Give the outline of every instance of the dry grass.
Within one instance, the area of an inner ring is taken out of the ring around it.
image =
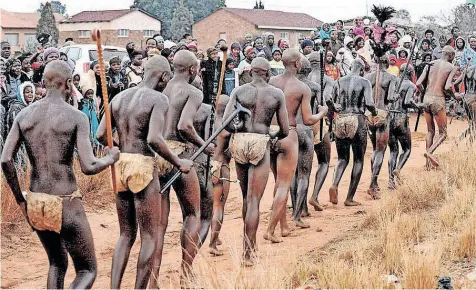
[[[404,277],[404,282],[405,288],[414,289],[436,289],[438,284],[436,277],[437,277],[440,263],[441,253],[436,249],[432,251],[424,253],[414,252],[407,255],[405,259],[405,268],[403,273]]]

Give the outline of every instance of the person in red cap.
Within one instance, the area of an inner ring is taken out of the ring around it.
[[[397,77],[399,77],[399,73],[400,71],[397,65],[396,64],[397,59],[395,55],[391,54],[389,57],[389,66],[387,70],[387,72],[388,72]]]
[[[198,51],[198,47],[196,43],[192,42],[188,43],[187,46],[188,50],[195,54],[196,55]]]
[[[252,80],[251,76],[249,72],[251,71],[251,64],[252,60],[256,57],[255,50],[253,47],[249,46],[247,47],[246,47],[244,51],[245,53],[245,60],[241,61],[238,67],[240,77],[239,84],[240,86],[247,83],[250,83]]]

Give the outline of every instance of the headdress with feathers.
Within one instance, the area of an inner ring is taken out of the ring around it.
[[[378,6],[374,5],[371,11],[377,19],[377,23],[374,23],[372,26],[374,34],[374,41],[370,42],[375,55],[379,58],[386,54],[386,52],[392,48],[391,43],[391,35],[397,32],[395,27],[392,25],[385,25],[385,21],[391,19],[396,11],[393,7],[389,6]]]

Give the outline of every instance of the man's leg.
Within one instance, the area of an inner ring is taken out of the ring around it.
[[[403,129],[403,133],[398,135],[398,140],[403,151],[399,158],[399,160],[396,169],[398,173],[400,172],[407,161],[408,160],[411,153],[412,142],[411,135],[411,129],[407,126],[406,125]]]
[[[297,133],[293,136],[291,135],[281,141],[281,145],[280,152],[277,157],[277,164],[276,168],[277,170],[276,181],[274,189],[274,197],[270,219],[267,231],[265,238],[270,240],[273,242],[279,242],[281,241],[274,236],[274,231],[278,222],[281,222],[281,227],[285,229],[287,228],[286,221],[286,206],[289,188],[297,166],[298,148]]]
[[[200,249],[206,239],[209,230],[213,212],[213,196],[212,198],[213,185],[211,179],[211,175],[209,171],[208,177],[208,181],[207,183],[206,169],[207,159],[205,154],[201,154],[203,155],[195,160],[197,174],[200,185],[200,211],[201,215],[200,220],[201,222],[199,234],[199,242],[198,246]]]
[[[64,278],[67,270],[68,264],[68,254],[64,244],[62,243],[61,239],[60,234],[50,231],[36,231],[37,234],[47,254],[49,262],[49,268],[47,282],[47,289],[64,289]]]
[[[359,129],[356,134],[352,143],[352,147],[353,157],[354,162],[351,177],[348,194],[344,205],[349,206],[357,206],[361,204],[353,200],[356,191],[359,184],[363,169],[363,165],[367,144],[367,137],[365,133],[366,130],[362,129],[365,125],[360,118],[359,123]]]
[[[376,192],[379,190],[378,181],[378,176],[380,172],[388,142],[389,134],[388,124],[384,124],[384,125],[378,128],[375,133],[376,139],[375,148],[372,157],[372,174],[370,187],[368,193],[375,199],[379,198],[378,197]]]
[[[131,249],[136,239],[137,233],[136,214],[134,200],[134,194],[129,191],[124,192],[119,192],[116,197],[116,206],[120,230],[120,236],[114,252],[112,261],[111,284],[111,289],[120,289],[122,278],[128,261]]]
[[[329,170],[329,165],[331,153],[331,144],[329,134],[326,134],[323,139],[323,141],[319,144],[315,145],[314,149],[316,153],[318,161],[318,168],[316,174],[314,188],[312,196],[309,202],[314,208],[317,211],[322,211],[323,207],[319,204],[318,200],[318,196],[321,189],[323,185]]]
[[[397,132],[396,128],[391,127],[389,134],[389,140],[388,144],[390,151],[390,155],[388,163],[389,179],[389,188],[394,189],[396,185],[395,184],[395,178],[394,171],[396,168],[399,152],[399,147],[398,140],[397,135],[396,137]]]
[[[200,223],[200,187],[196,171],[194,168],[187,174],[182,174],[174,184],[174,190],[176,191],[178,200],[181,206],[184,219],[181,235],[182,256],[181,275],[181,283],[183,284],[187,278],[191,279],[191,272],[192,264],[198,250]]]
[[[440,110],[436,116],[435,117],[436,123],[438,127],[439,132],[439,136],[438,137],[427,151],[431,154],[440,146],[447,137],[447,117],[443,110]]]
[[[338,186],[340,182],[344,172],[349,162],[350,156],[350,147],[351,141],[342,139],[336,138],[336,145],[338,160],[335,168],[333,182],[332,186],[329,191],[330,202],[334,204],[338,204]]]
[[[269,175],[270,158],[268,153],[266,153],[262,160],[255,166],[249,164],[248,175],[248,179],[246,183],[247,187],[247,195],[245,201],[247,210],[244,220],[244,246],[243,263],[245,266],[249,266],[253,265],[253,256],[256,249],[256,235],[259,222],[259,205],[263,194],[265,190]]]
[[[425,112],[425,118],[427,125],[426,147],[428,153],[428,149],[432,146],[435,134],[435,126],[433,118],[433,114],[430,112]],[[430,166],[430,161],[427,157],[426,165],[427,169],[429,169],[431,165]]]
[[[151,273],[154,260],[154,256],[158,243],[159,226],[160,218],[157,218],[157,215],[160,211],[160,185],[157,173],[154,171],[154,178],[148,186],[143,191],[136,194],[135,197],[135,210],[137,218],[137,222],[140,228],[141,246],[137,264],[137,272],[135,285],[135,289],[146,289]]]
[[[166,231],[168,224],[168,220],[170,209],[170,188],[163,194],[159,195],[159,209],[158,213],[159,215],[158,236],[158,240],[154,257],[152,272],[150,279],[149,288],[155,289],[159,289],[159,276],[162,258],[163,253],[164,241]],[[165,178],[161,178],[160,181],[161,184],[165,184],[172,175],[166,175]]]
[[[63,225],[61,233],[61,237],[65,243],[66,248],[72,259],[75,269],[77,275],[70,286],[71,289],[91,289],[97,274],[97,264],[92,233],[80,199],[75,199],[71,200],[65,199],[63,202]]]
[[[210,247],[210,253],[214,255],[222,255],[223,253],[217,249],[217,245],[219,240],[219,234],[223,223],[224,217],[224,209],[229,192],[230,184],[228,181],[223,180],[214,185],[213,190],[214,199],[213,206],[213,216],[211,224],[211,235],[209,247]],[[221,177],[226,179],[230,179],[230,170],[228,164],[221,166]]]
[[[301,130],[298,132],[299,138],[299,153],[297,169],[297,176],[296,201],[293,213],[294,222],[297,227],[306,228],[310,228],[309,224],[303,222],[301,218],[301,214],[307,199],[307,195],[309,184],[309,180],[312,168],[313,155],[314,155],[313,149],[314,145],[313,138],[313,134],[312,130]]]

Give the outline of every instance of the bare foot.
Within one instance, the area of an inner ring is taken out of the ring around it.
[[[369,188],[367,192],[372,198],[373,200],[377,200],[380,199],[380,196],[376,188]]]
[[[308,211],[303,211],[301,216],[304,217],[311,217],[311,213]]]
[[[281,231],[281,235],[282,237],[286,237],[290,236],[292,231],[288,228],[284,228],[284,230],[282,227]]]
[[[278,238],[272,233],[265,233],[263,237],[264,237],[264,239],[269,241],[273,243],[281,243],[282,241],[283,240]]]
[[[311,199],[309,200],[309,204],[313,206],[316,212],[317,211],[323,211],[324,209],[325,208],[321,206],[318,201],[313,201],[315,200]]]
[[[224,254],[223,251],[219,250],[215,247],[215,248],[210,247],[209,249],[209,253],[213,256],[222,256]]]
[[[360,203],[352,200],[348,201],[350,200],[346,200],[344,203],[345,206],[359,206],[362,204]]]
[[[438,168],[440,167],[439,163],[436,159],[436,157],[431,154],[427,152],[425,154],[424,152],[424,156],[428,159],[426,160],[429,160],[433,167]]]
[[[301,220],[294,220],[294,223],[296,227],[303,228],[303,229],[306,228],[310,228],[310,225],[309,224],[304,222]]]
[[[332,186],[329,190],[329,195],[330,201],[331,203],[336,205],[337,203],[338,205],[338,192],[337,188],[333,187]]]
[[[222,245],[222,241],[219,239],[221,238],[217,238],[216,244],[218,245]]]

